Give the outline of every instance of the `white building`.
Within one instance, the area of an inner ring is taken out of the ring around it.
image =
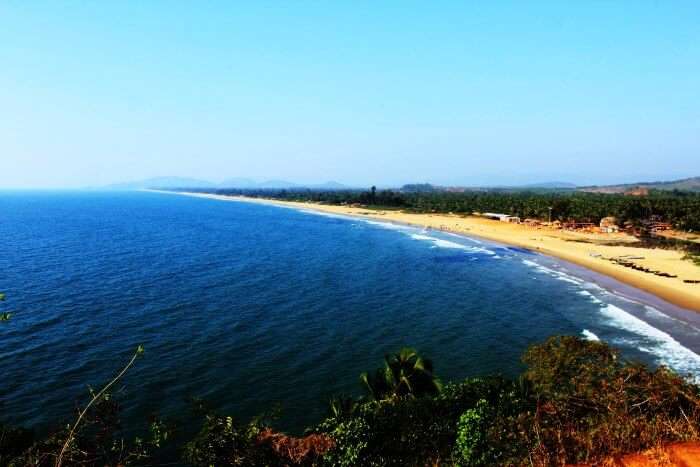
[[[516,223],[520,223],[520,218],[516,216],[511,216],[506,214],[496,213],[483,213],[482,216],[490,219],[497,220],[504,222]]]

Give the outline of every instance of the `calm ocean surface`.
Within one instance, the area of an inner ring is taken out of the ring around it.
[[[359,373],[380,366],[383,354],[409,344],[434,360],[437,373],[446,381],[484,373],[516,374],[520,355],[527,345],[561,333],[596,337],[620,347],[626,356],[700,375],[700,326],[692,316],[638,303],[604,289],[593,279],[558,261],[517,249],[449,234],[255,204],[152,193],[34,192],[0,192],[0,290],[7,293],[6,309],[15,313],[11,321],[0,326],[0,410],[6,420],[40,427],[70,417],[76,402],[84,402],[87,385],[102,385],[128,360],[138,343],[147,351],[122,382],[126,421],[142,422],[153,411],[187,420],[188,396],[204,398],[216,409],[244,419],[280,403],[282,408],[280,427],[297,431],[321,418],[333,393],[360,394]]]

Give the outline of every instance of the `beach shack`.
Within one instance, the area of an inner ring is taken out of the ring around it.
[[[600,231],[603,233],[615,233],[619,232],[619,227],[617,224],[617,218],[610,216],[601,219],[600,224]]]
[[[564,230],[581,231],[588,231],[588,232],[592,231],[596,224],[589,222],[584,222],[571,221],[562,223],[562,227]]]
[[[654,233],[657,232],[671,230],[673,229],[673,225],[669,223],[663,222],[653,222],[649,224],[649,230]]]
[[[483,213],[482,216],[489,219],[496,220],[503,222],[516,223],[520,223],[520,218],[517,216],[513,216],[505,214],[497,213]]]
[[[642,221],[642,225],[650,232],[654,233],[673,229],[673,225],[671,223],[663,222],[661,216],[656,215],[652,215],[646,220]]]

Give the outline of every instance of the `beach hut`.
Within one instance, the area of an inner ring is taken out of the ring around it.
[[[520,218],[517,216],[513,216],[505,214],[497,213],[483,213],[482,216],[483,217],[494,220],[498,220],[502,222],[516,223],[520,223]]]
[[[652,232],[658,232],[663,231],[672,230],[673,227],[672,224],[663,222],[652,222],[649,226],[649,230]]]
[[[567,230],[578,231],[592,231],[596,224],[589,222],[584,222],[570,221],[562,224],[563,229]]]
[[[600,224],[600,228],[601,232],[606,233],[614,233],[619,232],[619,227],[617,224],[617,218],[610,216],[601,219]]]

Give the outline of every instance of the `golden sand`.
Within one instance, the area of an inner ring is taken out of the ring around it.
[[[295,208],[309,209],[329,213],[394,222],[441,230],[478,237],[525,248],[569,261],[651,293],[679,306],[700,312],[700,284],[685,284],[684,280],[700,280],[700,267],[683,257],[682,251],[633,247],[623,245],[634,241],[633,237],[622,234],[590,234],[551,229],[544,227],[538,228],[475,217],[464,217],[447,214],[414,214],[391,210],[381,211],[345,206],[335,206],[312,203],[306,203],[195,193],[182,193],[193,196],[233,201],[255,202]],[[676,278],[662,277],[651,273],[640,271],[609,261],[610,258],[618,258],[626,256],[634,257],[627,260],[641,267],[677,276]],[[599,243],[612,241],[620,244],[613,246]]]

